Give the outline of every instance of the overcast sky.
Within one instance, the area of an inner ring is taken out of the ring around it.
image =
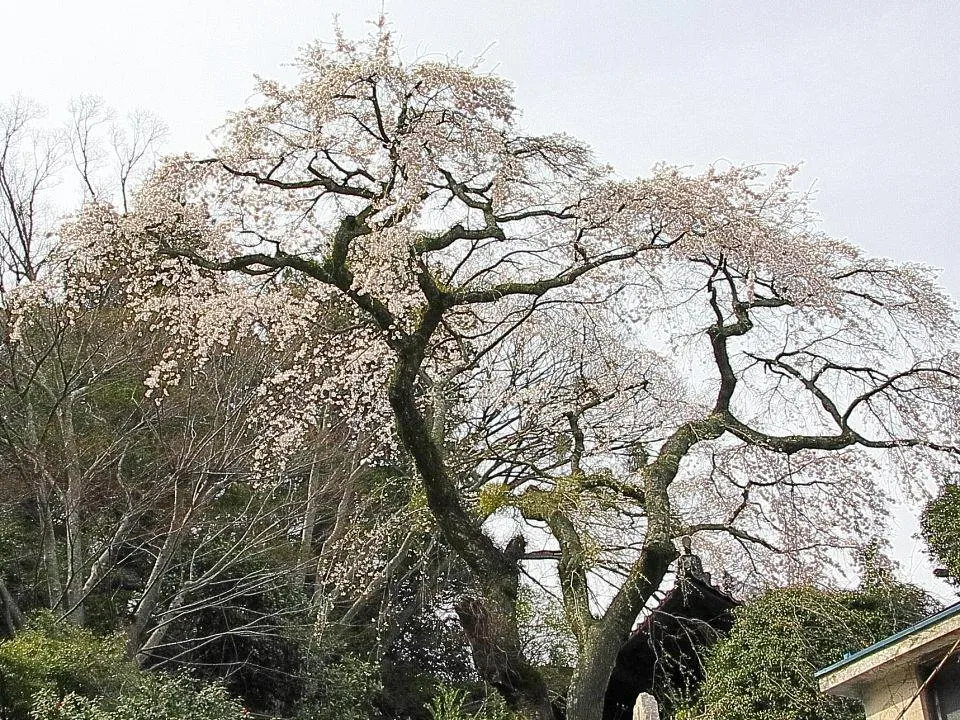
[[[657,161],[699,166],[714,161],[804,163],[802,182],[816,185],[824,229],[859,244],[872,253],[927,263],[943,269],[942,282],[960,298],[960,258],[954,248],[954,231],[960,224],[960,2],[811,1],[624,1],[386,0],[384,6],[406,58],[434,54],[471,59],[483,52],[486,65],[514,82],[524,125],[534,131],[564,131],[591,143],[599,157],[625,175],[643,174]],[[254,74],[289,80],[297,48],[314,39],[330,39],[334,14],[353,36],[380,13],[381,0],[122,0],[51,1],[11,0],[0,13],[0,99],[19,93],[45,104],[56,117],[77,94],[95,94],[120,111],[146,109],[160,116],[171,128],[168,150],[204,152],[209,132],[250,96]],[[928,572],[908,522],[896,532],[898,557],[917,580]]]

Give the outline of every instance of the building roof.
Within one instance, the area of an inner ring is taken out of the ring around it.
[[[883,667],[909,661],[913,662],[938,649],[949,640],[953,640],[960,630],[960,601],[931,616],[895,634],[881,640],[855,653],[847,655],[840,661],[816,671],[815,676],[819,681],[822,690],[839,695],[849,695],[855,692],[858,685],[874,676]]]
[[[603,713],[604,720],[624,720],[632,717],[634,705],[640,692],[651,693],[664,708],[671,707],[677,693],[698,682],[702,674],[701,652],[729,630],[733,622],[732,610],[739,604],[734,598],[712,584],[710,574],[705,572],[699,558],[688,552],[677,560],[676,581],[672,588],[658,597],[658,602],[641,616],[640,622],[620,650],[607,689]]]

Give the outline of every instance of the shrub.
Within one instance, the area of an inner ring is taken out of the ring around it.
[[[911,586],[894,582],[885,566],[868,567],[860,589],[856,591],[825,590],[811,587],[795,587],[771,590],[737,609],[735,623],[728,637],[717,643],[707,657],[705,678],[696,706],[681,712],[680,718],[707,720],[854,720],[864,718],[860,702],[822,694],[814,677],[815,671],[914,622],[928,610],[928,596]]]
[[[921,520],[921,528],[922,534],[928,545],[930,553],[934,560],[943,565],[955,583],[960,582],[960,484],[946,484],[939,496],[930,502],[926,507]]]
[[[189,678],[142,671],[125,656],[125,640],[121,634],[99,635],[89,630],[57,620],[51,613],[44,612],[32,616],[23,630],[14,638],[0,643],[0,706],[9,720],[195,720],[232,720],[244,717],[245,710],[218,685],[204,684]]]
[[[49,691],[39,693],[30,714],[31,720],[238,720],[246,716],[246,711],[219,686],[200,684],[187,678],[160,674],[152,675],[144,673],[135,687],[114,698],[87,698],[72,692],[60,698]]]
[[[0,704],[11,718],[26,718],[35,696],[43,693],[57,697],[72,693],[81,696],[118,696],[123,689],[137,683],[138,668],[125,658],[124,639],[121,635],[98,635],[86,629],[58,621],[51,613],[43,612],[31,616],[24,629],[12,639],[0,643]]]
[[[381,689],[378,666],[348,654],[336,659],[328,659],[312,677],[313,690],[311,699],[304,704],[297,716],[306,720],[365,720],[373,714],[374,701]]]

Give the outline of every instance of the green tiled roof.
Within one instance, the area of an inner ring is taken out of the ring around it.
[[[881,640],[855,653],[846,655],[842,660],[821,669],[815,672],[816,679],[855,662],[877,651],[894,644],[902,639],[960,613],[960,601],[933,615],[928,617],[909,627],[895,634]]]

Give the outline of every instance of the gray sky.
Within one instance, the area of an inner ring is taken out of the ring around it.
[[[432,53],[471,59],[483,51],[489,66],[515,83],[525,126],[534,131],[565,131],[594,145],[598,157],[625,175],[642,174],[659,160],[698,166],[721,158],[735,162],[805,162],[801,182],[815,184],[825,231],[847,238],[876,254],[942,267],[944,284],[960,298],[960,256],[954,251],[954,233],[960,222],[960,2],[954,1],[683,1],[469,0],[386,0],[385,7],[407,58]],[[150,0],[87,0],[83,2],[9,0],[0,17],[6,31],[0,47],[0,99],[20,92],[58,113],[78,94],[95,94],[120,111],[147,109],[164,118],[171,130],[169,150],[204,152],[208,132],[251,94],[253,74],[289,80],[296,49],[314,38],[330,39],[334,14],[353,36],[380,11],[380,0]],[[897,556],[918,581],[928,572],[906,516],[896,534]]]

